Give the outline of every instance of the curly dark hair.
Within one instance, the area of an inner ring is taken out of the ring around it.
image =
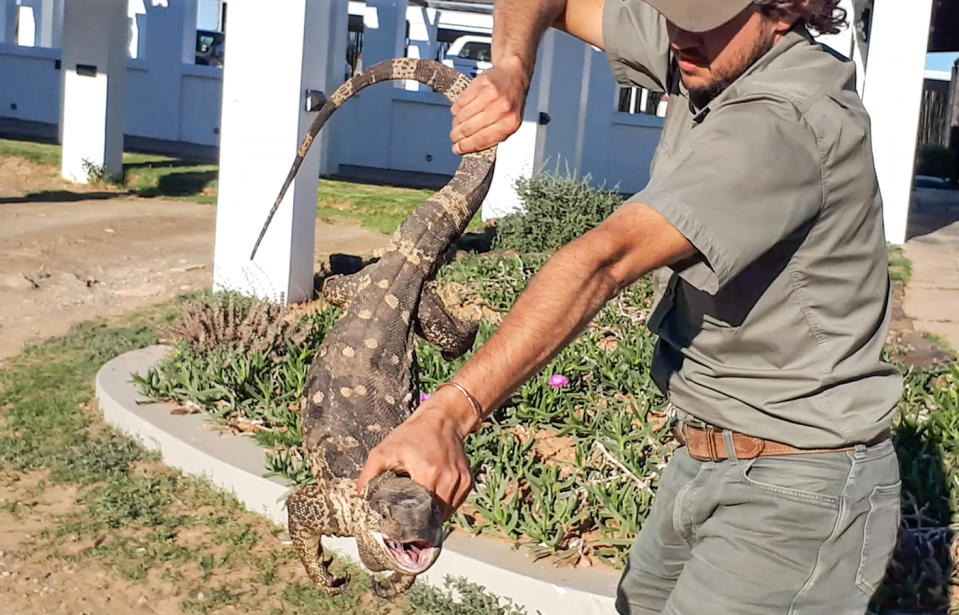
[[[845,9],[839,7],[840,0],[753,0],[754,4],[760,6],[764,14],[774,18],[790,15],[798,15],[797,23],[802,24],[819,34],[836,34],[847,25],[847,13]]]

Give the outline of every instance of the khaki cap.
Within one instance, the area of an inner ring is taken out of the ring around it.
[[[752,3],[752,0],[644,0],[656,9],[667,19],[681,29],[692,32],[704,32],[718,27],[732,19]]]

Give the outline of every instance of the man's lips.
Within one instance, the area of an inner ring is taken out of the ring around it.
[[[685,72],[692,72],[697,70],[706,66],[706,63],[701,60],[694,57],[686,56],[678,56],[678,63],[681,70]]]

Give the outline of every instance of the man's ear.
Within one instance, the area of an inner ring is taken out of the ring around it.
[[[780,16],[772,21],[772,28],[774,33],[778,35],[783,36],[789,32],[800,18],[799,14],[790,12],[790,13]]]
[[[766,7],[764,6],[759,8],[763,12],[769,26],[775,35],[783,36],[791,30],[797,21],[801,19],[802,13],[798,7],[790,8],[792,9]]]

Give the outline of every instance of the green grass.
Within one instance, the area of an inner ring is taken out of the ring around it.
[[[205,204],[216,204],[218,167],[211,164],[193,164],[189,162],[165,156],[124,153],[124,182],[122,187],[128,191],[139,196],[182,199]]]
[[[435,191],[320,179],[317,210],[320,218],[330,220],[344,219],[357,221],[363,226],[388,234],[392,234],[406,216]],[[126,152],[124,156],[124,179],[118,182],[106,182],[111,187],[135,196],[172,198],[207,204],[216,204],[218,185],[218,165],[200,164],[167,156]],[[59,167],[61,152],[60,145],[25,141],[0,139],[0,156],[24,158],[43,165]],[[483,225],[478,215],[470,224],[469,231],[479,230]],[[41,199],[45,193],[36,193]]]
[[[888,252],[889,271],[891,280],[901,282],[907,285],[912,276],[912,263],[904,254],[902,247],[891,244],[887,246]]]
[[[395,230],[405,217],[435,191],[429,190],[418,190],[386,186],[381,186],[325,179],[320,181],[318,203],[318,215],[322,218],[344,218],[356,220],[364,226],[389,234]]]
[[[244,509],[232,496],[217,490],[204,480],[188,477],[159,463],[158,456],[103,424],[96,410],[92,382],[97,369],[113,356],[157,342],[159,329],[170,324],[183,305],[176,301],[142,313],[115,327],[99,322],[78,325],[66,336],[29,348],[0,367],[0,472],[21,475],[43,471],[43,479],[17,502],[4,502],[0,512],[16,519],[39,514],[34,510],[46,490],[59,485],[76,487],[78,507],[54,516],[44,513],[47,523],[22,552],[15,548],[4,555],[7,566],[22,557],[31,560],[20,572],[42,578],[43,572],[58,561],[80,567],[95,566],[141,586],[148,599],[161,600],[150,592],[171,591],[186,612],[209,613],[228,608],[254,613],[392,615],[520,615],[487,592],[455,578],[444,589],[417,584],[406,597],[390,604],[369,594],[369,576],[351,564],[338,562],[338,574],[349,573],[354,579],[343,596],[330,597],[317,591],[306,579],[292,550],[280,544],[284,537],[280,529]],[[79,551],[68,547],[79,540],[90,546]],[[163,589],[157,579],[175,583],[172,589]],[[470,600],[466,611],[460,600]]]
[[[18,140],[0,139],[0,156],[23,158],[39,164],[55,166],[59,166],[61,159],[61,146],[54,144]]]

